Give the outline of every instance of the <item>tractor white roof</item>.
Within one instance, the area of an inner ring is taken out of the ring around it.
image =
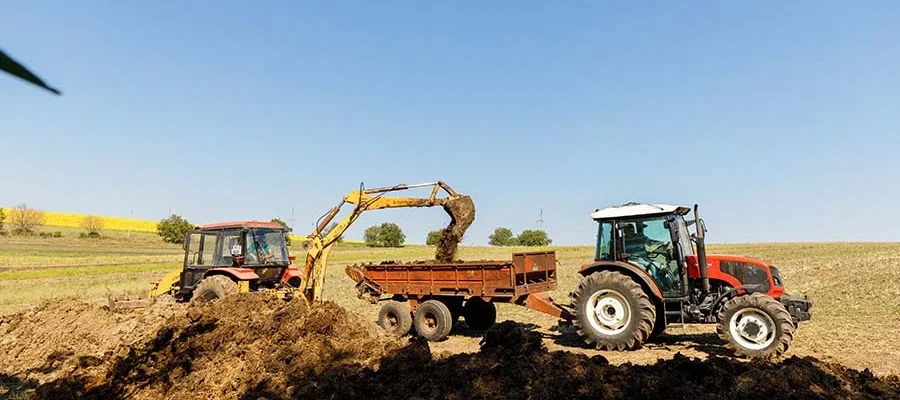
[[[647,204],[631,202],[619,206],[615,206],[597,210],[591,214],[592,220],[621,218],[633,216],[652,215],[656,214],[677,213],[682,215],[686,214],[690,211],[689,207],[661,204]]]

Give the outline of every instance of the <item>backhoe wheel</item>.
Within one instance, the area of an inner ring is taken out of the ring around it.
[[[794,326],[791,316],[780,302],[759,292],[730,299],[723,305],[718,315],[717,333],[721,339],[725,341],[734,349],[737,354],[751,358],[759,358],[766,359],[778,356],[788,349],[793,338]]]
[[[213,275],[203,279],[198,283],[193,292],[191,302],[194,303],[203,303],[212,302],[224,298],[225,296],[238,293],[238,287],[237,283],[227,276],[221,275]]]
[[[494,304],[483,300],[482,298],[477,297],[473,297],[465,302],[463,313],[467,325],[473,330],[485,330],[493,326],[496,321],[496,308]]]
[[[401,337],[409,333],[412,325],[412,314],[408,303],[391,300],[384,303],[380,311],[378,321],[379,325],[386,331],[394,336]]]
[[[452,326],[452,317],[449,308],[444,304],[437,300],[429,300],[422,303],[418,308],[415,314],[414,322],[414,326],[417,333],[428,341],[440,341],[446,338],[450,333]]]
[[[575,318],[573,322],[579,335],[589,344],[599,349],[612,350],[630,350],[638,348],[647,340],[653,330],[656,319],[656,308],[639,284],[626,275],[611,271],[599,271],[583,278],[574,293],[575,301]]]

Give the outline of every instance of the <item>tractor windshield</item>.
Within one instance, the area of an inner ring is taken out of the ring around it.
[[[666,215],[659,217],[617,221],[618,244],[627,261],[641,267],[651,275],[666,295],[677,295],[682,293],[683,284],[680,269]]]
[[[247,247],[245,258],[245,265],[256,265],[285,264],[289,263],[288,255],[285,242],[284,231],[276,229],[250,229],[246,234],[245,242]]]

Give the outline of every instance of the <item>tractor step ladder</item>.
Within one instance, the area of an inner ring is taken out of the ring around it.
[[[675,326],[669,324],[669,317],[676,317],[680,323],[677,328],[684,329],[685,325],[683,307],[684,309],[684,298],[663,298],[664,306],[664,319],[667,325],[667,328]],[[678,304],[678,311],[670,311],[668,308],[668,304]]]

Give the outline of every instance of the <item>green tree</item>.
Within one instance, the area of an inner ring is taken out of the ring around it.
[[[433,231],[430,231],[427,235],[426,241],[426,245],[437,245],[440,241],[442,237],[443,233],[443,230],[437,230]]]
[[[367,228],[364,233],[364,241],[368,247],[382,247],[380,240],[380,226],[375,225]]]
[[[3,209],[1,207],[0,210],[0,231],[4,230],[3,229],[3,224],[5,220],[6,216]]]
[[[495,229],[494,233],[489,236],[489,244],[495,246],[512,246],[517,244],[513,233],[509,228],[499,227]]]
[[[542,230],[523,230],[520,234],[517,239],[518,244],[525,246],[545,246],[550,245],[552,241],[546,232]]]
[[[383,223],[380,228],[379,234],[380,240],[385,247],[401,247],[405,241],[406,237],[399,226],[393,223]]]
[[[400,247],[405,241],[405,235],[397,224],[385,222],[379,226],[372,226],[366,229],[364,233],[364,239],[368,247]]]
[[[174,243],[183,243],[186,235],[190,231],[194,229],[194,226],[190,222],[178,215],[174,214],[160,221],[157,226],[157,234],[162,237],[165,242]]]
[[[286,245],[289,246],[291,245],[291,241],[290,234],[292,230],[285,222],[277,218],[273,218],[270,222],[273,222],[279,224],[282,228],[286,229],[285,236]]]

